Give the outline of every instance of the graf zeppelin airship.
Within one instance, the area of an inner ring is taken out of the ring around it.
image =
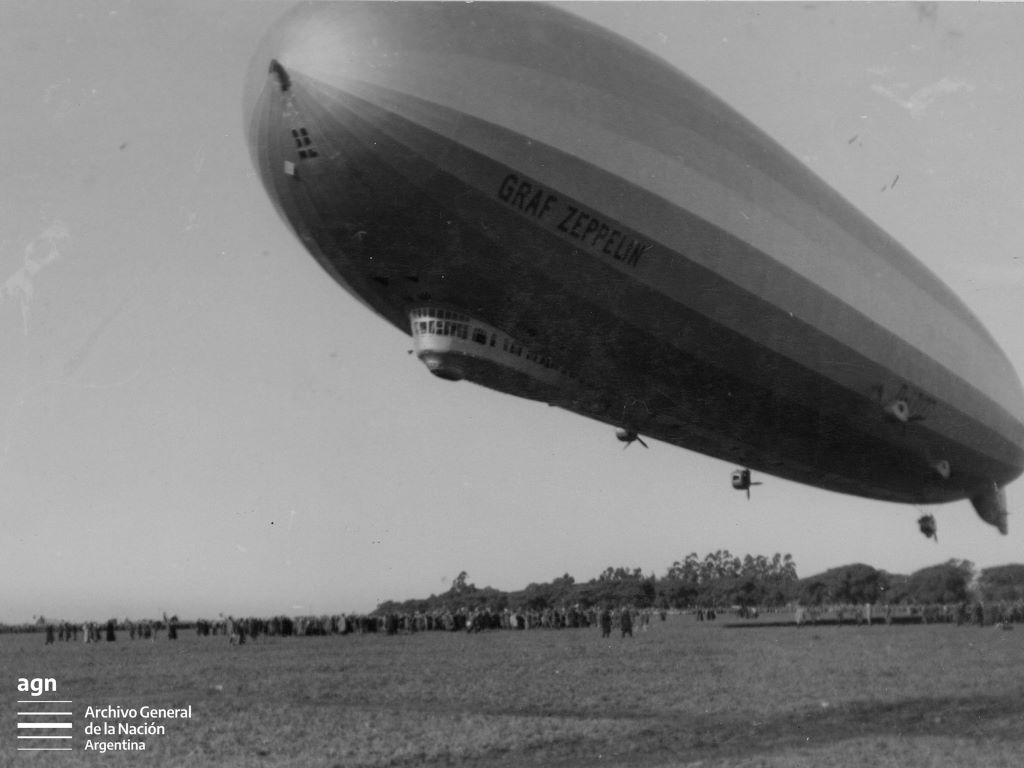
[[[743,466],[733,483],[749,489],[751,469],[838,492],[915,505],[970,499],[981,518],[1006,532],[1005,486],[1024,469],[1024,397],[1019,379],[993,338],[958,298],[916,259],[758,128],[686,75],[624,38],[564,11],[536,4],[371,3],[300,5],[269,32],[250,69],[244,106],[252,157],[273,204],[323,270],[374,312],[413,338],[414,351],[432,373],[557,406],[612,425],[626,445],[643,435]]]

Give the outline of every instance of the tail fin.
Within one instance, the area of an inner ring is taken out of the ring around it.
[[[1002,534],[1006,535],[1008,530],[1007,521],[1007,511],[1005,490],[999,487],[993,482],[990,487],[982,493],[971,498],[971,502],[978,515],[986,522],[998,528]]]

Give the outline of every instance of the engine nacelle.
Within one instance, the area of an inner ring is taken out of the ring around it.
[[[751,470],[743,468],[738,468],[732,472],[732,487],[736,490],[745,491],[749,500],[750,496],[750,487],[762,484],[759,482],[755,482],[751,480]]]
[[[616,438],[620,441],[626,443],[625,447],[627,447],[634,442],[639,442],[644,448],[648,447],[636,430],[629,428],[620,428],[616,430]]]
[[[748,491],[751,486],[751,474],[749,469],[735,469],[732,474],[732,487],[737,490],[741,490]]]

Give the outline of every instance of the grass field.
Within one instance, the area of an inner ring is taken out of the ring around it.
[[[949,625],[774,627],[729,628],[672,615],[635,638],[601,640],[597,629],[577,630],[271,639],[232,648],[223,637],[196,638],[186,631],[178,641],[43,645],[43,635],[0,635],[0,664],[6,683],[0,765],[67,766],[414,766],[423,765],[498,766],[777,766],[1020,766],[1024,761],[1024,632]],[[75,752],[17,752],[17,678],[55,677],[59,696],[73,701]],[[142,737],[146,752],[84,752],[85,706],[193,706],[192,720],[165,720],[166,735]]]

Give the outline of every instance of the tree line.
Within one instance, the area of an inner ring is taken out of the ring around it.
[[[462,609],[502,611],[507,608],[537,611],[575,606],[585,609],[632,605],[636,608],[681,609],[745,607],[776,608],[797,603],[806,606],[845,604],[951,604],[967,602],[1013,602],[1024,599],[1024,565],[1015,564],[977,570],[971,561],[953,559],[906,575],[892,574],[862,563],[843,565],[806,578],[799,578],[795,561],[789,554],[735,556],[727,550],[718,550],[701,558],[694,552],[672,563],[661,578],[637,568],[610,566],[591,580],[579,583],[568,573],[543,583],[532,583],[520,590],[507,592],[470,583],[466,571],[459,574],[446,592],[425,598],[382,602],[375,612],[379,614],[410,614]]]

